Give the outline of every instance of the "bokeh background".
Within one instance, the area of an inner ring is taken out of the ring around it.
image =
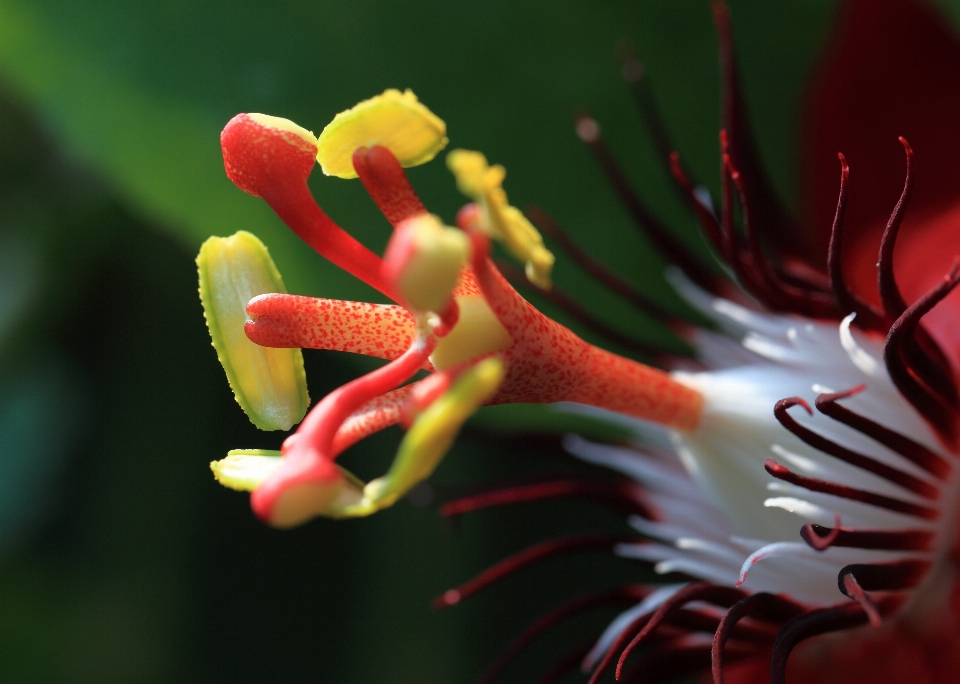
[[[481,150],[508,169],[507,189],[514,204],[539,203],[607,265],[672,306],[680,305],[661,283],[663,262],[651,253],[573,130],[572,113],[589,109],[644,196],[692,247],[703,250],[689,214],[680,206],[638,120],[615,55],[629,44],[643,61],[668,127],[690,170],[716,190],[718,103],[716,41],[707,0],[546,0],[473,2],[360,0],[199,0],[0,0],[0,681],[20,683],[249,682],[470,683],[525,623],[565,597],[642,576],[639,566],[601,554],[553,561],[449,610],[434,613],[429,600],[507,554],[565,530],[626,530],[620,517],[584,504],[552,504],[475,514],[455,524],[439,519],[436,502],[481,486],[574,469],[551,435],[572,427],[597,433],[605,428],[523,406],[481,411],[434,478],[411,500],[366,520],[314,522],[296,531],[275,532],[254,521],[246,497],[216,486],[206,465],[232,448],[277,448],[283,436],[255,431],[234,402],[203,327],[193,257],[204,238],[249,229],[268,245],[292,293],[377,301],[376,293],[339,272],[297,241],[260,201],[241,193],[224,176],[217,135],[227,119],[244,110],[285,116],[318,133],[337,112],[388,87],[410,88],[447,122],[452,145]],[[788,204],[794,203],[797,120],[804,87],[835,10],[832,0],[730,0],[746,95],[765,159]],[[390,231],[359,185],[314,173],[310,185],[327,212],[373,249],[381,251]],[[610,324],[639,339],[669,343],[667,333],[599,288],[560,254],[555,281]],[[602,628],[613,614],[599,610],[543,639],[506,674],[503,681],[530,682],[549,661]],[[376,364],[346,355],[305,353],[313,400]],[[428,207],[450,222],[462,201],[440,160],[409,173]],[[390,429],[346,453],[347,466],[369,479],[385,470],[401,434]],[[960,1],[939,5],[958,23]]]

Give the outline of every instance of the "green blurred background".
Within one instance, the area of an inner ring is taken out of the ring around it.
[[[206,464],[232,448],[276,448],[282,437],[252,429],[235,403],[208,341],[196,292],[194,254],[205,237],[252,230],[268,245],[292,293],[376,300],[376,294],[321,260],[284,228],[263,203],[236,190],[223,173],[217,134],[234,113],[256,111],[287,117],[318,133],[335,113],[388,87],[410,88],[447,123],[452,145],[480,149],[509,170],[506,188],[515,204],[539,203],[611,267],[674,307],[678,302],[661,284],[662,262],[651,254],[573,131],[571,114],[587,107],[644,195],[690,245],[703,249],[641,130],[615,54],[629,42],[644,63],[672,136],[694,174],[716,187],[718,103],[716,47],[709,3],[704,0],[461,2],[178,0],[0,0],[0,682],[372,682],[421,684],[471,682],[526,622],[567,596],[643,576],[638,566],[603,555],[554,561],[441,614],[430,610],[429,599],[531,542],[568,530],[627,529],[618,516],[583,504],[554,504],[474,514],[455,526],[440,521],[435,501],[486,484],[575,469],[551,437],[524,438],[517,430],[552,431],[562,423],[549,411],[518,408],[483,410],[418,500],[358,522],[317,521],[289,533],[270,530],[253,520],[246,497],[216,486]],[[730,1],[750,112],[775,182],[792,204],[797,115],[804,84],[835,9],[832,1]],[[358,184],[315,173],[310,183],[326,212],[373,249],[381,251],[390,231]],[[611,324],[643,340],[664,340],[666,333],[583,277],[561,254],[555,279]],[[542,640],[502,680],[530,682],[550,659],[600,630],[613,614],[599,611]],[[308,351],[305,361],[313,400],[376,364],[345,355]],[[450,222],[462,201],[441,162],[409,173],[429,208]],[[400,436],[391,429],[345,454],[348,467],[368,478],[384,471]],[[942,5],[960,19],[960,1]]]

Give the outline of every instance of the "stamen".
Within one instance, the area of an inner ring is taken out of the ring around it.
[[[462,498],[443,504],[440,508],[441,515],[448,517],[457,516],[482,509],[561,498],[587,499],[608,505],[621,512],[649,517],[651,512],[642,502],[639,497],[642,489],[631,481],[623,481],[615,484],[607,482],[592,481],[581,479],[561,479],[507,487]]]
[[[847,185],[849,177],[849,167],[843,153],[837,153],[841,164],[841,180],[836,212],[831,230],[827,261],[830,285],[841,309],[848,313],[856,313],[855,321],[860,328],[881,331],[885,331],[888,327],[883,320],[882,314],[862,299],[848,287],[843,275],[842,261],[843,228],[847,202]]]
[[[353,154],[352,160],[353,166],[371,198],[394,228],[402,221],[418,214],[426,213],[426,209],[417,195],[399,162],[390,150],[382,146],[376,145],[371,147],[360,147]]]
[[[522,651],[539,636],[557,624],[571,617],[597,607],[606,606],[631,605],[645,598],[652,590],[640,584],[586,595],[567,602],[537,619],[512,640],[501,652],[497,659],[478,680],[478,684],[491,684]],[[575,666],[586,653],[579,653]]]
[[[868,456],[842,446],[797,423],[788,412],[789,408],[800,404],[811,416],[812,411],[806,402],[798,396],[779,400],[774,407],[774,415],[783,426],[805,443],[822,452],[849,464],[876,475],[928,499],[935,500],[940,497],[940,489],[931,483],[880,462]]]
[[[898,551],[931,551],[934,533],[926,530],[868,530],[848,529],[837,527],[832,529],[808,522],[801,528],[800,537],[813,548],[823,551],[827,546]]]
[[[933,425],[948,444],[954,444],[957,435],[956,413],[941,397],[932,392],[910,373],[901,352],[904,341],[913,335],[922,317],[951,292],[960,281],[960,263],[955,262],[953,267],[941,283],[911,305],[903,313],[891,326],[884,345],[884,360],[891,378],[902,395]]]
[[[275,507],[285,492],[301,484],[310,484],[315,471],[320,474],[332,472],[333,446],[337,433],[347,419],[366,402],[394,388],[414,375],[427,359],[435,344],[434,338],[417,338],[406,353],[394,361],[331,392],[308,413],[295,433],[286,439],[283,446],[284,465],[251,494],[251,504],[256,514],[266,522],[274,522]],[[282,526],[290,526],[305,521],[303,517],[317,512],[298,508],[297,517],[283,520]]]
[[[948,461],[928,448],[905,436],[856,413],[837,403],[841,399],[851,396],[867,387],[864,385],[847,391],[829,394],[820,394],[815,401],[816,408],[822,413],[858,431],[899,454],[907,460],[942,480],[947,479],[953,468]]]
[[[634,191],[629,180],[603,141],[599,126],[593,118],[587,115],[580,115],[576,121],[577,134],[592,152],[604,173],[637,225],[666,259],[683,270],[689,278],[709,291],[714,291],[715,279],[710,270],[702,261],[672,236],[660,221],[642,201]]]
[[[783,623],[803,612],[803,607],[783,597],[765,592],[761,592],[743,598],[732,606],[723,617],[714,634],[714,639],[711,651],[711,667],[714,684],[724,684],[723,667],[724,650],[733,629],[741,619],[745,617],[777,623]]]
[[[929,520],[936,520],[939,516],[939,511],[935,509],[840,484],[808,477],[794,473],[771,458],[767,458],[764,464],[765,470],[771,475],[776,478],[809,490],[841,497],[893,511]]]
[[[621,535],[577,535],[539,543],[520,552],[496,564],[458,587],[448,590],[432,601],[432,606],[436,609],[442,609],[456,604],[506,576],[538,562],[560,555],[583,551],[610,551],[619,544],[643,542],[636,537]]]

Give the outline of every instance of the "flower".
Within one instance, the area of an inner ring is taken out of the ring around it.
[[[470,199],[451,228],[427,212],[402,169],[430,161],[447,143],[446,125],[409,91],[390,90],[338,115],[318,137],[291,122],[258,114],[238,114],[221,136],[226,173],[242,189],[261,198],[317,252],[396,302],[386,305],[288,296],[264,246],[247,234],[207,242],[198,257],[202,297],[213,340],[241,406],[258,426],[276,430],[303,421],[277,452],[237,451],[212,466],[218,481],[250,493],[255,514],[272,525],[289,528],[316,516],[361,517],[391,505],[431,474],[471,412],[483,403],[552,402],[628,425],[637,437],[628,445],[601,444],[568,435],[567,451],[625,476],[617,487],[586,480],[546,481],[479,494],[444,504],[444,514],[459,515],[479,508],[572,495],[596,497],[629,512],[636,537],[571,538],[535,547],[440,596],[438,607],[455,604],[501,576],[552,554],[599,546],[652,564],[655,571],[683,581],[653,586],[632,586],[578,599],[549,614],[521,634],[485,678],[490,682],[515,652],[558,620],[601,603],[631,603],[581,659],[593,683],[613,668],[628,681],[655,681],[707,671],[714,682],[785,682],[814,682],[954,681],[960,674],[956,536],[960,399],[956,382],[956,304],[947,297],[960,281],[958,262],[926,266],[931,240],[954,234],[955,191],[921,192],[911,144],[900,138],[907,165],[898,198],[876,237],[878,195],[860,196],[843,153],[838,188],[818,189],[813,216],[831,196],[827,260],[818,262],[773,193],[754,148],[739,92],[727,8],[716,3],[724,90],[720,209],[687,175],[662,129],[635,59],[624,64],[678,187],[736,284],[717,276],[669,235],[631,190],[591,117],[581,116],[576,129],[654,242],[674,263],[667,277],[679,293],[715,325],[712,330],[677,321],[675,327],[697,351],[694,363],[663,357],[663,371],[587,344],[524,300],[512,286],[524,278],[490,259],[490,240],[499,240],[523,265],[529,286],[550,293],[553,257],[533,223],[507,201],[504,170],[477,152],[456,150],[446,157],[459,189]],[[943,31],[926,9],[908,0],[850,0],[838,68],[822,79],[819,107],[848,92],[841,76],[862,55],[845,53],[868,33],[896,28],[937,44]],[[358,179],[395,229],[383,258],[363,247],[318,207],[305,183],[316,158],[327,175]],[[306,414],[306,390],[298,348],[350,350],[390,362],[331,393]],[[365,484],[335,463],[344,448],[397,422],[409,428],[388,473]],[[663,314],[577,247],[541,210],[531,213],[539,227],[603,282],[657,315]],[[960,50],[946,38],[949,55],[960,65]],[[426,378],[403,385],[421,370]]]

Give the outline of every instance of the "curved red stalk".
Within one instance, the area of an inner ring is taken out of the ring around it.
[[[394,288],[381,275],[381,259],[331,220],[316,203],[307,185],[307,178],[315,163],[316,147],[294,133],[264,125],[246,114],[238,114],[228,123],[221,133],[221,143],[227,175],[243,190],[265,200],[274,211],[294,232],[317,252],[342,269],[396,301]]]
[[[941,398],[911,374],[901,352],[903,346],[914,333],[922,317],[935,306],[960,283],[960,263],[955,261],[954,266],[938,285],[905,310],[890,328],[884,346],[884,360],[891,378],[899,391],[937,430],[941,438],[950,446],[954,446],[957,438],[956,411]]]
[[[404,219],[427,212],[409,181],[405,172],[391,151],[383,146],[375,145],[371,147],[361,147],[354,151],[352,158],[353,166],[368,193],[395,229]]]
[[[335,436],[340,428],[353,412],[372,399],[385,393],[411,377],[420,369],[435,346],[433,338],[418,338],[406,353],[383,367],[343,385],[329,394],[309,412],[294,435],[296,439],[294,449],[300,449],[307,445],[321,454],[330,454]]]
[[[862,329],[885,331],[887,327],[884,322],[882,314],[874,309],[870,304],[864,301],[848,286],[843,273],[843,230],[846,213],[848,183],[850,170],[845,157],[842,153],[837,153],[841,164],[841,177],[839,193],[828,246],[827,266],[831,288],[842,311],[856,313],[855,323]]]
[[[889,323],[899,317],[907,307],[896,281],[893,266],[893,252],[911,193],[912,183],[913,152],[908,142],[902,136],[898,139],[903,146],[906,156],[906,173],[901,195],[891,214],[881,239],[878,261],[878,290],[885,315]]]
[[[817,551],[824,551],[834,545],[839,538],[842,532],[841,527],[841,517],[839,513],[834,513],[834,528],[832,529],[809,523],[805,524],[801,529],[800,534],[801,538],[812,548]],[[825,530],[827,533],[823,535],[818,534],[820,530]]]
[[[424,381],[419,381],[398,388],[372,398],[353,412],[338,428],[330,448],[330,456],[335,457],[350,446],[368,436],[400,422],[404,419],[407,406],[416,390]]]

